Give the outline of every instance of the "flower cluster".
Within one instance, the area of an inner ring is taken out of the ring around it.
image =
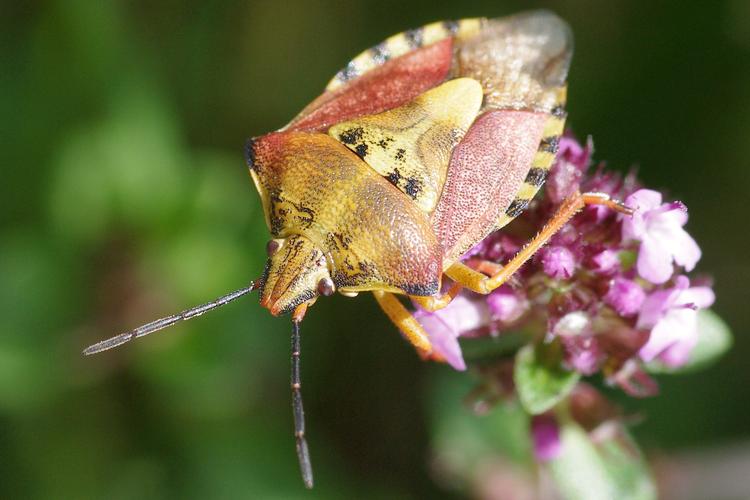
[[[591,169],[592,142],[581,144],[569,134],[560,139],[558,156],[548,178],[544,192],[521,216],[501,231],[491,234],[463,257],[465,263],[475,267],[479,261],[507,262],[555,212],[565,198],[577,192],[600,192],[622,201],[635,211],[632,216],[617,213],[605,206],[588,206],[578,214],[506,284],[485,297],[465,290],[445,308],[434,313],[418,310],[415,315],[429,334],[438,354],[458,371],[466,368],[458,337],[502,336],[507,332],[526,332],[530,343],[560,343],[563,368],[586,375],[602,372],[608,382],[635,396],[651,395],[657,388],[644,369],[646,363],[658,363],[673,368],[686,364],[698,340],[697,311],[713,304],[714,294],[706,283],[691,282],[684,273],[692,271],[701,256],[701,250],[683,227],[687,221],[687,209],[682,203],[664,201],[660,192],[642,188],[633,172],[626,175],[605,171],[601,165]]]

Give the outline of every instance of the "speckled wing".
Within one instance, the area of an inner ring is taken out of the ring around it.
[[[334,125],[327,133],[346,145],[368,164],[409,197],[425,212],[430,213],[435,207],[443,187],[449,162],[453,151],[475,119],[482,103],[483,94],[481,85],[475,80],[468,78],[457,78],[444,83],[424,93],[403,106],[374,115],[365,116]]]
[[[543,183],[556,153],[559,136],[563,130],[565,114],[564,108],[567,73],[572,53],[572,38],[568,26],[558,17],[548,11],[536,11],[485,22],[479,33],[456,43],[453,76],[474,78],[482,85],[484,97],[482,112],[453,153],[440,199],[431,219],[434,230],[444,248],[445,255],[444,266],[448,266],[479,241],[520,214]]]
[[[284,130],[324,131],[332,125],[361,116],[379,113],[405,104],[426,91],[440,84],[450,77],[453,64],[454,44],[479,32],[484,21],[479,19],[466,19],[459,21],[437,22],[392,36],[375,46],[363,52],[349,62],[328,84],[324,93],[307,106]]]

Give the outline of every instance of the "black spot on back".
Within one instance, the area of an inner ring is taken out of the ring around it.
[[[360,158],[364,158],[367,154],[368,150],[368,148],[367,144],[361,143],[363,144],[358,144],[355,148],[356,153]]]
[[[417,179],[413,178],[408,178],[406,183],[404,187],[406,194],[415,199],[421,191],[422,189],[421,183]]]
[[[398,184],[402,177],[398,169],[396,168],[386,176],[386,178],[389,182],[398,187]]]
[[[386,137],[382,139],[376,144],[380,147],[380,148],[385,149],[389,146],[387,145],[394,140],[392,137]]]
[[[363,129],[360,127],[350,129],[346,130],[339,135],[339,139],[345,144],[353,145],[361,140],[364,133]]]
[[[398,148],[394,157],[394,159],[400,162],[403,162],[405,157],[406,150],[402,148]]]

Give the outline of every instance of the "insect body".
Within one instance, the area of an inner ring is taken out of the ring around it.
[[[396,35],[356,57],[332,79],[324,92],[283,129],[248,141],[246,155],[251,177],[258,191],[272,238],[267,247],[269,256],[263,276],[249,286],[210,303],[143,326],[88,348],[86,355],[105,350],[219,306],[259,288],[261,305],[274,314],[293,313],[292,388],[298,454],[305,484],[312,487],[312,475],[305,437],[299,378],[299,325],[307,310],[321,294],[372,292],[384,311],[423,357],[437,359],[426,333],[396,296],[403,294],[430,311],[445,306],[464,287],[483,294],[497,288],[586,203],[604,204],[626,213],[629,209],[597,193],[575,194],[563,203],[559,212],[518,255],[503,267],[493,264],[494,275],[482,274],[488,267],[463,265],[460,257],[475,244],[519,215],[542,185],[554,159],[565,118],[566,77],[573,47],[568,26],[551,13],[539,11],[494,20],[476,19],[437,23]],[[451,283],[444,293],[443,281]]]

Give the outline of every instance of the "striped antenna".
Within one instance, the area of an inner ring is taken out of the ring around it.
[[[310,490],[313,486],[313,475],[310,457],[307,443],[305,435],[305,422],[303,404],[301,392],[300,359],[301,338],[300,335],[300,324],[307,310],[307,304],[304,303],[295,309],[292,318],[291,355],[291,378],[292,404],[297,454],[303,481],[306,487]]]
[[[153,321],[127,332],[118,335],[90,346],[83,350],[83,354],[87,356],[99,353],[114,348],[138,338],[163,329],[173,325],[181,321],[192,319],[212,310],[227,304],[257,289],[261,285],[257,280],[248,286],[227,294],[212,301],[183,311],[179,313]]]

